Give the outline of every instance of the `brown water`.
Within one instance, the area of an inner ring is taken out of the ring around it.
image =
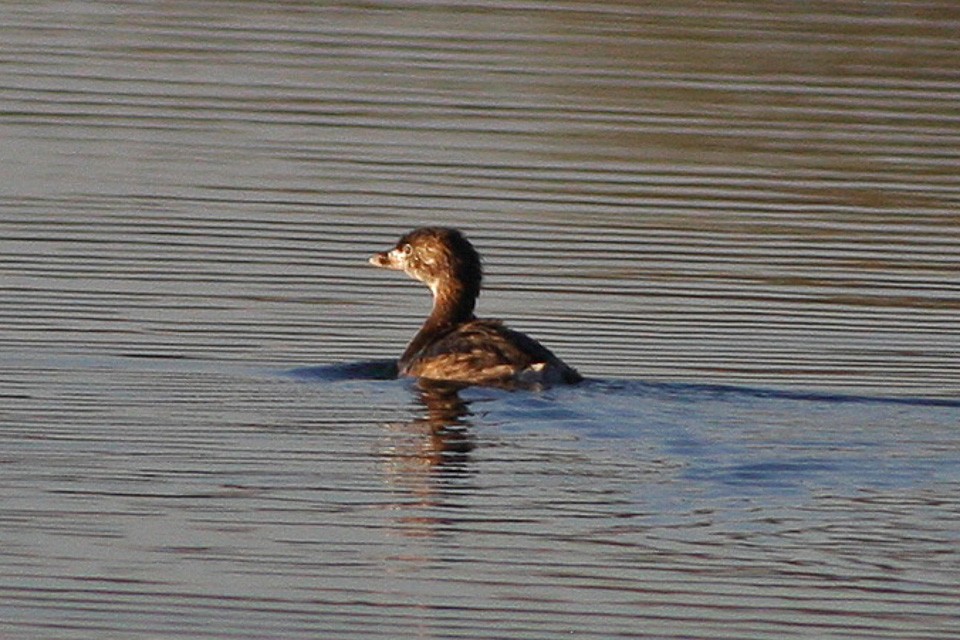
[[[954,638],[960,635],[960,112],[960,9],[952,2],[847,3],[415,3],[5,2],[0,11],[0,638],[477,637]],[[377,377],[371,361],[396,357],[428,309],[427,289],[366,265],[366,256],[425,222],[463,227],[485,256],[488,278],[479,310],[535,335],[591,379],[583,386],[529,394],[473,388],[455,396]]]

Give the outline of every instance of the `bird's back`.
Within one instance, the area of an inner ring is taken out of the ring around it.
[[[574,383],[582,379],[578,372],[564,363],[539,342],[522,333],[508,328],[497,320],[473,320],[462,324],[425,346],[406,363],[402,363],[402,372],[407,375],[431,379],[458,381],[468,383]]]

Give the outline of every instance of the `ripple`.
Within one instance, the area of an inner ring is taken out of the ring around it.
[[[253,638],[380,637],[784,637],[953,638],[957,636],[958,458],[960,259],[955,7],[946,1],[898,6],[743,4],[504,3],[479,0],[468,5],[264,3],[5,3],[0,35],[3,140],[0,230],[0,483],[5,489],[0,578],[0,636]],[[591,379],[583,385],[535,391],[433,388],[392,379],[392,364],[430,309],[425,287],[367,267],[366,258],[412,227],[430,223],[463,227],[485,256],[488,282],[478,310],[537,337]]]

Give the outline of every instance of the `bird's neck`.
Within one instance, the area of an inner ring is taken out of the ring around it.
[[[442,282],[430,286],[434,294],[434,299],[432,311],[420,329],[408,345],[400,359],[400,365],[401,369],[410,362],[428,345],[461,325],[474,319],[475,297],[462,284],[451,282]]]

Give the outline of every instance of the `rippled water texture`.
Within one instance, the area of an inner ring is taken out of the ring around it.
[[[761,2],[592,3],[3,2],[0,13],[0,637],[7,638],[830,638],[953,639],[960,634],[960,252],[960,10],[954,2]],[[530,392],[445,388],[389,379],[389,367],[429,308],[427,289],[365,263],[407,229],[427,223],[461,226],[484,254],[488,278],[478,311],[535,335],[589,378],[582,386]]]

